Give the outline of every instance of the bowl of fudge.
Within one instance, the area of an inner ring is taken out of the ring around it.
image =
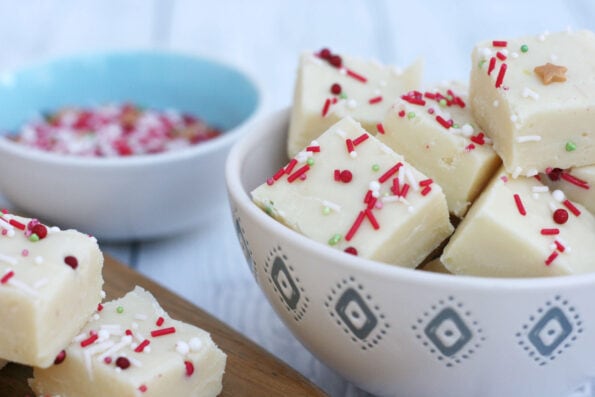
[[[569,31],[513,38],[493,38],[477,44],[472,51],[469,81],[424,86],[419,63],[401,69],[336,53],[327,48],[300,55],[292,107],[264,117],[233,147],[226,165],[227,186],[238,238],[253,276],[284,323],[301,342],[323,362],[362,389],[380,396],[567,396],[590,381],[595,371],[595,314],[589,303],[595,299],[595,73],[595,35],[588,31]]]
[[[242,127],[256,115],[260,106],[260,91],[254,80],[237,68],[189,54],[160,51],[138,50],[128,51],[71,55],[30,65],[2,75],[0,79],[0,194],[8,200],[12,208],[63,228],[75,228],[104,240],[129,240],[161,237],[198,227],[216,213],[213,209],[225,202],[224,169],[225,160],[231,146],[242,133]]]

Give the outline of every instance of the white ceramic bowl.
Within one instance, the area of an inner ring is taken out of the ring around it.
[[[57,110],[65,106],[90,106],[112,103],[130,102],[155,109],[174,109],[195,115],[224,130],[221,136],[188,148],[164,153],[116,158],[89,158],[59,155],[28,148],[6,139],[0,139],[0,191],[17,209],[62,227],[73,227],[104,240],[145,239],[182,231],[194,227],[214,213],[213,208],[225,202],[224,165],[229,149],[242,132],[242,127],[257,114],[261,100],[258,88],[250,78],[237,69],[202,58],[166,52],[134,51],[68,57],[32,66],[0,77],[0,132],[15,131],[35,113]]]
[[[595,374],[595,274],[543,279],[501,279],[454,276],[401,268],[355,257],[310,240],[276,222],[250,201],[249,192],[286,163],[285,144],[289,111],[283,111],[259,121],[232,150],[227,160],[226,175],[231,206],[239,240],[254,277],[278,314],[299,340],[317,357],[344,377],[369,392],[384,396],[419,397],[444,396],[527,397],[567,396]]]

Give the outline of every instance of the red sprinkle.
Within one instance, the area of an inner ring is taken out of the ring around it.
[[[117,358],[115,363],[117,367],[122,368],[120,369],[124,370],[130,367],[130,360],[125,357],[122,356]]]
[[[485,143],[485,136],[483,132],[481,132],[477,135],[471,136],[469,139],[473,142],[479,145],[484,145]]]
[[[346,138],[346,143],[347,151],[350,153],[354,151],[354,144],[352,140],[348,138],[347,140]]]
[[[498,51],[496,54],[496,56],[499,60],[504,61],[507,59],[506,54],[505,56],[502,52]]]
[[[346,233],[345,239],[346,241],[350,241],[353,237],[361,225],[363,221],[365,216],[365,212],[361,210],[357,217],[347,234]]]
[[[568,211],[564,209],[560,208],[560,209],[555,210],[553,214],[553,220],[558,224],[565,224],[567,221],[569,217]]]
[[[292,171],[296,164],[297,166],[298,162],[295,158],[293,159],[291,159],[289,163],[287,165],[285,169],[285,173],[287,174],[291,174]]]
[[[341,175],[341,171],[339,169],[335,169],[334,172],[334,180],[338,182],[338,181],[342,180],[340,179]]]
[[[163,317],[160,316],[157,320],[156,323],[156,325],[160,327],[161,326],[163,325],[164,321],[165,321]]]
[[[325,117],[327,114],[329,110],[331,104],[331,100],[327,98],[323,106],[322,113],[322,117]]]
[[[11,270],[3,276],[0,280],[0,284],[5,284],[15,275],[14,271]]]
[[[74,270],[76,270],[78,266],[78,261],[76,257],[72,256],[67,256],[64,258],[64,262]]]
[[[444,128],[449,129],[451,126],[450,122],[444,119],[442,116],[438,115],[436,117],[436,121],[441,124]]]
[[[588,182],[574,176],[567,172],[560,172],[560,177],[565,180],[572,184],[577,186],[583,189],[588,190],[590,187],[588,183]]]
[[[53,364],[58,365],[65,361],[67,355],[65,350],[62,350],[56,357]]]
[[[430,179],[426,179],[418,182],[420,187],[432,185],[433,181],[430,177]]]
[[[97,311],[99,312],[103,310],[104,307],[103,306],[100,302],[97,307]]]
[[[315,153],[320,152],[320,146],[309,146],[306,148],[306,152],[307,151]]]
[[[518,194],[514,194],[514,199],[519,213],[524,216],[526,215],[526,211],[521,199],[519,195]]]
[[[350,246],[346,248],[345,247],[344,252],[345,252],[349,254],[357,256],[358,254],[357,248]]]
[[[565,250],[565,246],[557,240],[554,241],[554,242],[556,246],[558,251],[560,252],[564,252]]]
[[[431,186],[426,186],[421,190],[420,194],[423,196],[425,196],[430,193],[432,189],[431,190]]]
[[[146,339],[145,339],[133,350],[138,353],[139,353],[143,352],[144,348],[150,344],[150,341]]]
[[[507,45],[507,41],[498,40],[494,40],[492,43],[493,46],[496,47],[506,47]]]
[[[545,260],[545,263],[548,267],[557,257],[559,252],[555,251],[551,253],[549,257]]]
[[[140,386],[139,386],[138,390],[143,393],[145,393],[148,389],[146,385],[142,385]]]
[[[357,146],[363,142],[368,139],[369,135],[367,133],[363,133],[363,134],[359,136],[355,139],[353,141],[354,146]]]
[[[301,175],[306,173],[310,168],[311,167],[307,164],[297,170],[292,174],[287,179],[289,183],[291,183],[301,176]]]
[[[342,60],[341,56],[337,55],[331,55],[329,59],[329,63],[333,66],[337,68],[340,68],[342,65]]]
[[[347,75],[363,83],[365,83],[367,82],[367,78],[349,69],[346,69]]]
[[[273,180],[279,180],[285,173],[285,168],[281,167],[273,176]]]
[[[9,224],[16,228],[20,230],[24,230],[26,227],[25,225],[21,223],[14,219],[11,219],[9,222]]]
[[[48,231],[45,225],[41,224],[36,224],[32,229],[32,233],[36,234],[39,238],[40,239],[46,238]]]
[[[376,126],[378,133],[383,134],[385,134],[385,131],[382,123],[378,123]]]
[[[186,373],[186,376],[191,377],[194,372],[194,366],[192,362],[190,361],[184,361]]]
[[[501,64],[498,75],[496,80],[495,87],[498,88],[502,85],[507,68],[507,64],[503,63],[504,64]]]
[[[494,57],[493,56],[490,60],[487,73],[489,74],[487,75],[491,75],[491,74],[495,68],[496,62],[496,58]]]
[[[402,165],[402,164],[403,163],[399,162],[396,164],[384,173],[378,180],[379,183],[383,183],[386,181],[393,175],[397,172]]]
[[[404,95],[400,97],[402,98],[402,99],[412,104],[423,106],[426,104],[426,101],[420,98],[409,95]]]
[[[377,230],[381,227],[380,226],[377,221],[377,220],[373,214],[372,210],[370,209],[366,209],[365,212],[366,217],[369,219],[374,229]]]
[[[541,230],[541,234],[544,235],[556,235],[560,233],[560,230],[556,228],[542,228]]]
[[[344,170],[340,172],[340,180],[344,183],[348,183],[352,181],[353,176],[350,170]]]
[[[402,186],[400,193],[400,197],[406,198],[408,192],[410,188],[410,185],[406,183]]]
[[[398,116],[402,118],[405,117],[406,114],[404,110],[400,110],[402,111],[399,111]]]
[[[156,330],[151,331],[151,336],[153,337],[157,337],[175,333],[176,331],[175,327],[167,327],[169,328],[164,328]]]
[[[342,87],[337,83],[333,83],[331,87],[331,93],[335,95],[339,95],[342,91]]]
[[[576,216],[578,217],[581,213],[581,211],[571,202],[567,199],[563,201],[564,206],[572,213]]]
[[[80,346],[82,347],[86,347],[90,345],[95,342],[98,338],[98,334],[96,333],[92,333],[88,338],[80,342]]]
[[[379,96],[369,99],[369,104],[376,104],[382,101],[382,96]]]

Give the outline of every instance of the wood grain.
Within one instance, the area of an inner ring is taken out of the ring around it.
[[[221,397],[242,396],[326,396],[323,392],[294,370],[220,321],[163,287],[107,256],[103,272],[107,299],[119,298],[138,285],[150,291],[173,318],[198,326],[210,332],[214,341],[228,356]],[[31,375],[31,369],[22,365],[10,364],[0,371],[0,397],[20,397],[33,395],[26,382]]]

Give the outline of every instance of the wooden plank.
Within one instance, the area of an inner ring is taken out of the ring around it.
[[[214,341],[228,356],[221,397],[244,396],[326,396],[323,392],[294,370],[220,321],[156,283],[146,278],[108,256],[104,268],[105,290],[109,299],[123,296],[127,292],[133,289],[135,285],[139,285],[151,292],[157,299],[165,310],[174,318],[200,327],[210,332]],[[0,396],[26,396],[32,393],[27,384],[27,378],[31,376],[31,369],[20,365],[10,364],[0,372]]]

